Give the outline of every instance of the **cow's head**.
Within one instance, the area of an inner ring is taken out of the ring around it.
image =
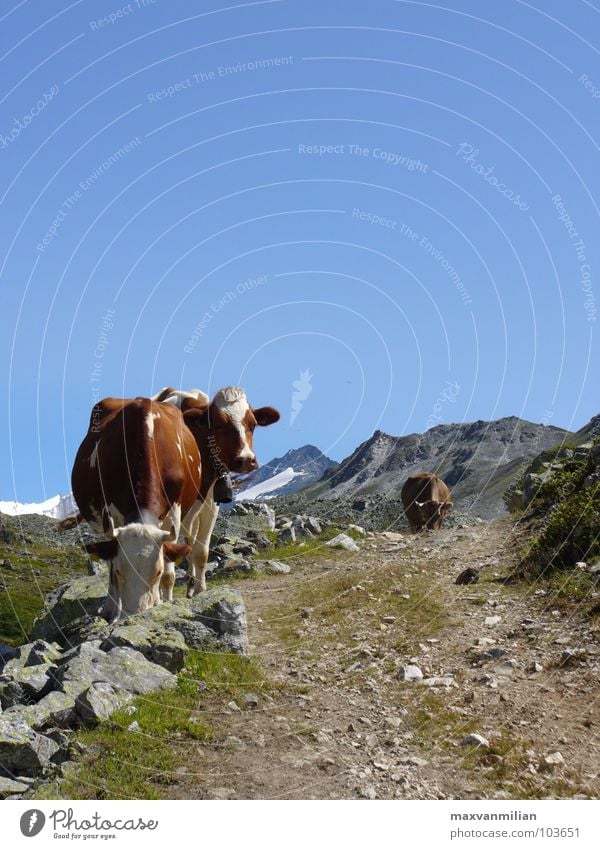
[[[414,503],[419,511],[422,525],[428,529],[435,530],[440,529],[444,518],[453,505],[452,501],[446,501],[428,500],[423,502],[415,501]]]
[[[110,586],[109,595],[102,614],[111,622],[143,611],[160,602],[159,588],[165,561],[178,561],[191,552],[190,546],[176,544],[174,529],[167,531],[151,525],[132,523],[119,528],[110,527],[108,534],[110,538],[101,542],[86,544],[85,549],[91,558],[109,562],[110,574]]]
[[[222,465],[228,470],[235,473],[247,473],[258,469],[258,464],[253,448],[253,433],[256,426],[268,426],[280,420],[280,413],[272,407],[252,408],[247,399],[244,390],[238,387],[228,387],[218,391],[209,406],[190,401],[184,402],[183,407],[186,422],[193,432],[196,428],[204,429],[216,466]]]

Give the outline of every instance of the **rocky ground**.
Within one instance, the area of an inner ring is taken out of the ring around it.
[[[56,657],[28,658],[38,644],[30,645],[1,675],[1,755],[15,754],[14,773],[31,791],[6,785],[3,794],[51,798],[567,798],[598,798],[600,734],[596,717],[600,683],[600,589],[595,571],[581,567],[536,581],[508,581],[523,549],[525,529],[509,519],[417,535],[387,531],[370,534],[353,524],[343,528],[311,517],[277,518],[259,506],[236,510],[213,540],[212,589],[191,604],[183,600],[185,573],[178,574],[177,603],[152,609],[105,634],[106,626],[92,616],[105,589],[102,576],[80,576],[47,597],[46,611],[37,618],[31,637],[51,641]],[[116,682],[112,654],[121,652],[170,680],[162,695],[130,687],[123,676]],[[49,737],[52,751],[41,753],[47,763],[20,768],[16,743],[6,730],[19,714],[39,735],[22,743],[28,753]],[[221,581],[234,581],[247,609],[235,601],[236,614],[207,615],[204,606],[231,593]],[[81,649],[68,649],[75,635],[97,670],[88,682],[70,674],[70,665],[80,663]],[[49,678],[29,707],[17,692],[37,669]],[[223,646],[206,646],[206,627],[216,629]],[[128,691],[116,698],[107,705],[107,685]],[[479,577],[475,583],[457,584],[456,577],[464,572]],[[235,623],[235,646],[221,625]],[[239,655],[246,647],[245,617],[248,624],[248,659]],[[124,702],[127,710],[111,713]]]
[[[420,536],[385,533],[363,538],[358,554],[324,549],[293,558],[291,573],[246,581],[243,588],[250,630],[250,652],[258,658],[265,680],[235,702],[221,703],[217,694],[210,704],[214,728],[213,740],[181,745],[180,765],[164,795],[179,798],[532,798],[596,797],[600,794],[598,698],[600,694],[600,658],[596,592],[586,594],[585,611],[556,585],[503,584],[497,580],[511,570],[519,543],[509,522],[504,521],[474,528],[445,530]],[[457,587],[454,579],[465,568],[485,565],[479,583]]]

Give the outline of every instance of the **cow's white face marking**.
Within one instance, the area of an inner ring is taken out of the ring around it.
[[[90,456],[89,462],[90,468],[94,468],[96,465],[98,456],[99,440],[96,443]]]
[[[148,412],[146,416],[146,423],[147,431],[149,438],[153,439],[154,435],[154,420],[160,418],[160,414],[156,413]]]
[[[244,390],[239,387],[228,387],[218,391],[215,396],[214,403],[221,412],[228,417],[238,432],[242,448],[237,456],[241,459],[255,459],[255,455],[248,444],[244,421],[245,416],[250,410],[250,406],[246,397]]]
[[[169,532],[158,528],[137,523],[133,523],[118,529],[118,552],[113,561],[113,572],[118,588],[120,602],[123,614],[127,616],[146,610],[159,602],[159,587],[164,567],[164,556],[162,544],[169,535]]]

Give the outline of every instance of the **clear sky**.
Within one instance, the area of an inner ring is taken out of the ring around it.
[[[395,435],[425,430],[434,423],[517,416],[576,429],[599,411],[597,325],[600,255],[598,234],[600,81],[600,13],[590,2],[448,0],[444,2],[285,0],[242,3],[133,0],[129,2],[1,2],[0,176],[1,384],[0,499],[37,500],[68,490],[71,464],[97,397],[149,395],[167,384],[210,392],[228,383],[243,385],[253,405],[273,404],[282,410],[282,422],[257,434],[256,447],[262,461],[312,442],[337,460],[379,428]]]

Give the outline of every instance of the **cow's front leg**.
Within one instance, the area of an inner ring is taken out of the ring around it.
[[[160,582],[160,590],[162,601],[167,602],[171,602],[173,599],[173,590],[175,583],[175,563],[171,561],[167,561],[165,564],[163,573]]]
[[[195,595],[206,590],[206,583],[205,572],[208,560],[211,537],[218,514],[218,507],[214,502],[211,495],[205,500],[197,518],[192,537],[189,541],[192,546],[192,552],[189,559],[187,598],[191,598]]]
[[[208,560],[209,548],[208,544],[196,542],[193,546],[191,555],[189,557],[188,584],[187,597],[191,598],[198,593],[206,591],[206,581],[205,572]]]

